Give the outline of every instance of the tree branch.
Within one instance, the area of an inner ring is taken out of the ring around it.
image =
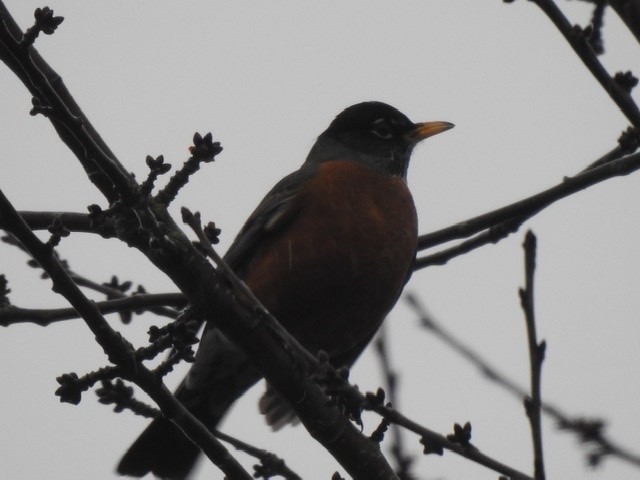
[[[607,2],[616,12],[623,21],[639,43],[640,43],[640,2],[637,0],[607,0]]]
[[[441,264],[454,256],[467,252],[482,245],[498,240],[518,229],[523,222],[559,200],[610,178],[627,175],[640,169],[640,153],[635,153],[585,170],[572,177],[565,177],[561,183],[537,194],[501,208],[467,220],[454,225],[419,237],[418,242],[418,251],[424,250],[433,246],[457,239],[467,237],[487,229],[494,229],[463,246],[453,247],[458,250],[448,250],[416,259],[413,270],[417,270],[433,264]]]
[[[634,127],[640,127],[640,110],[628,91],[621,87],[606,70],[589,44],[582,28],[578,26],[572,26],[553,0],[533,0],[534,3],[540,7],[565,38],[578,56]]]
[[[95,222],[91,214],[74,212],[58,212],[36,211],[19,211],[20,215],[32,230],[44,230],[53,224],[54,220],[59,219],[66,228],[72,232],[91,233],[97,233],[106,238],[111,238],[116,235],[112,227],[104,222]]]
[[[94,303],[102,315],[120,312],[127,312],[153,309],[162,306],[171,305],[175,307],[183,307],[186,302],[184,295],[177,293],[167,293],[163,294],[137,294],[117,299]],[[73,308],[47,309],[35,309],[21,308],[11,305],[4,308],[0,307],[0,326],[6,326],[22,323],[33,323],[44,327],[60,321],[80,318],[80,314]]]
[[[398,378],[396,371],[392,368],[387,346],[387,330],[383,325],[375,341],[375,345],[378,357],[380,361],[388,399],[394,408],[398,408],[397,382]],[[408,480],[414,478],[411,472],[411,468],[414,458],[406,453],[402,435],[402,431],[397,423],[391,423],[392,441],[391,451],[397,465],[396,469],[401,480]]]
[[[425,449],[426,453],[436,453],[433,448],[443,447],[461,456],[502,474],[507,476],[512,480],[534,480],[527,475],[484,454],[474,446],[470,444],[465,445],[452,441],[441,435],[414,422],[392,408],[380,405],[372,408],[371,409],[393,423],[397,424],[421,436],[425,445]]]
[[[24,34],[6,8],[4,2],[0,2],[0,58],[16,75],[29,90],[40,107],[33,112],[46,114],[59,135],[80,161],[90,179],[106,197],[110,203],[118,199],[119,194],[128,200],[135,191],[136,186],[135,181],[124,168],[93,127],[69,93],[59,75],[47,64],[33,47],[24,48],[19,44]],[[119,190],[116,194],[115,187]]]
[[[260,461],[261,465],[254,466],[255,472],[254,477],[258,478],[262,477],[266,479],[276,476],[281,476],[286,480],[302,480],[300,476],[293,471],[286,465],[285,461],[269,451],[256,447],[220,431],[216,430],[212,433],[215,437],[235,447],[235,448],[252,456]]]
[[[170,419],[202,448],[205,454],[230,477],[248,480],[252,478],[229,453],[226,448],[215,439],[204,425],[198,420],[175,398],[158,378],[141,363],[135,359],[135,353],[131,345],[117,332],[110,327],[94,303],[87,299],[68,274],[49,246],[41,242],[20,217],[2,191],[0,189],[0,227],[12,233],[24,246],[39,263],[51,278],[54,290],[64,296],[85,321],[111,362],[121,368],[124,376],[139,385],[159,406],[165,416]]]
[[[524,403],[526,412],[530,422],[533,443],[534,457],[534,475],[536,480],[545,480],[541,419],[541,370],[545,352],[546,344],[543,340],[538,345],[536,330],[534,307],[534,278],[536,258],[536,236],[529,230],[525,237],[524,247],[525,253],[525,287],[519,290],[521,304],[525,314],[530,362],[531,378],[531,397],[525,397]]]

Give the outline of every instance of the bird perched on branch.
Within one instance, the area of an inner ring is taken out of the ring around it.
[[[226,262],[262,303],[297,340],[312,353],[326,351],[334,367],[350,366],[363,350],[395,303],[411,272],[417,245],[417,218],[414,204],[406,183],[407,168],[412,150],[419,141],[452,128],[449,122],[414,123],[395,108],[381,102],[364,102],[349,107],[340,113],[318,138],[300,169],[285,177],[273,187],[249,218],[225,256]],[[195,361],[176,393],[177,398],[209,428],[215,428],[233,402],[262,377],[241,349],[231,342],[213,325],[206,325]],[[120,474],[138,476],[151,472],[159,477],[176,479],[188,477],[200,451],[172,422],[161,417],[154,420],[127,451],[116,469]],[[295,418],[291,407],[269,386],[259,405],[269,424],[277,428]]]

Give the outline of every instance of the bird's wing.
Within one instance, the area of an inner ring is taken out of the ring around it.
[[[275,233],[294,219],[296,215],[295,199],[302,186],[313,174],[313,169],[306,167],[292,173],[284,178],[273,187],[250,216],[230,247],[224,258],[230,268],[242,279],[244,272],[258,246],[267,236]],[[202,335],[196,358],[188,374],[183,393],[189,391],[195,393],[207,389],[213,378],[227,375],[229,371],[241,370],[248,360],[242,352],[219,332],[213,323],[208,322]],[[220,359],[230,363],[232,358],[237,363],[227,368],[219,368],[225,362]],[[238,355],[232,355],[233,349],[238,350]]]
[[[294,219],[297,210],[295,199],[300,191],[303,184],[312,177],[316,169],[316,166],[305,166],[287,176],[277,183],[269,192],[250,216],[238,234],[224,258],[228,265],[241,277],[243,268],[250,259],[254,249],[266,236],[275,232]]]

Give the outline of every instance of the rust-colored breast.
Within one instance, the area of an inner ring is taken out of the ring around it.
[[[314,353],[321,349],[348,362],[353,361],[366,341],[378,327],[395,302],[403,286],[415,254],[417,238],[417,222],[415,209],[411,195],[402,179],[385,175],[353,162],[333,161],[320,164],[318,173],[302,187],[294,202],[295,215],[289,224],[266,239],[256,250],[245,271],[244,280],[260,300],[298,340]]]

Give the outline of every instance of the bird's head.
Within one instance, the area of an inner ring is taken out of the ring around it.
[[[414,123],[396,108],[382,102],[370,101],[353,105],[342,111],[318,138],[307,158],[306,163],[320,163],[325,161],[346,159],[359,162],[380,171],[405,178],[411,153],[415,145],[424,139],[453,128],[454,124],[439,121],[435,122]]]

